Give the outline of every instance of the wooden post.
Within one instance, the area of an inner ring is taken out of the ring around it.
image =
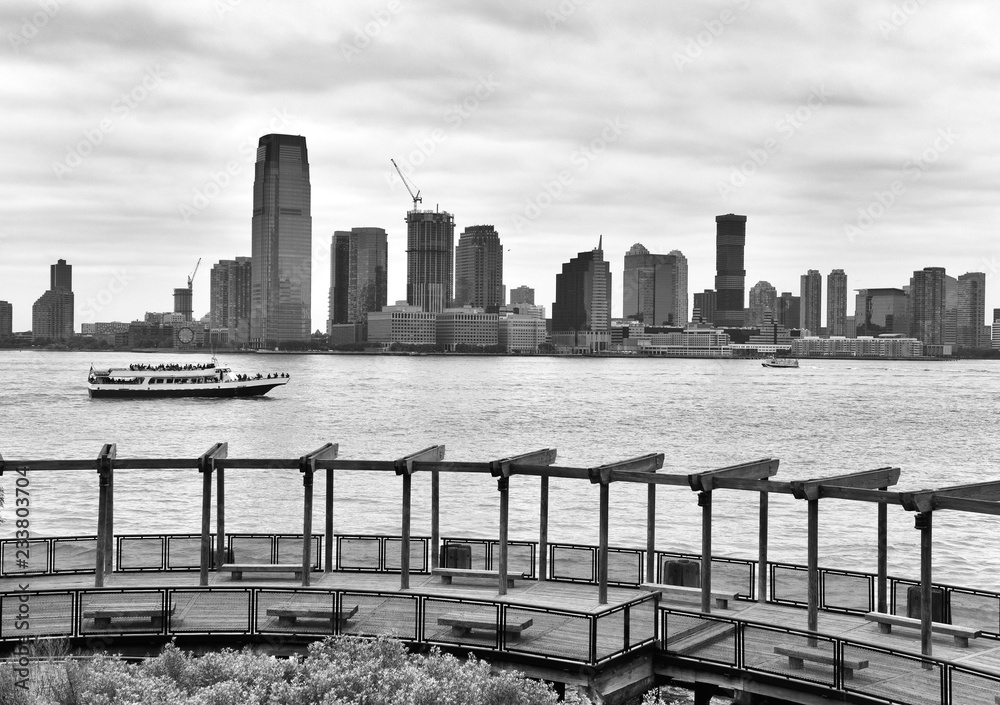
[[[410,531],[411,517],[411,483],[412,477],[408,472],[403,475],[402,500],[401,550],[400,562],[401,572],[400,590],[405,590],[409,588]]]
[[[100,451],[96,464],[99,476],[98,521],[96,546],[95,587],[103,587],[106,574],[110,571],[109,558],[109,552],[113,551],[113,537],[109,535],[109,530],[112,524],[109,518],[112,510],[111,500],[113,463],[116,451],[115,444],[105,444]]]
[[[921,628],[921,653],[925,656],[932,657],[932,641],[931,637],[932,609],[932,511],[926,511],[916,514],[915,519],[915,526],[921,533],[921,563],[920,567],[921,589],[921,608],[920,612]],[[931,662],[923,662],[923,667],[928,670],[934,666]]]
[[[887,504],[881,501],[878,505],[877,550],[877,598],[876,611],[884,613],[888,613],[887,584],[888,586],[887,568],[888,534]],[[881,490],[887,490],[884,486]]]
[[[807,610],[807,629],[812,632],[818,631],[819,576],[818,565],[818,525],[819,499],[809,499],[808,503],[807,553],[808,587],[807,599],[808,603]],[[809,646],[816,646],[816,640],[810,637]]]
[[[769,492],[761,491],[759,502],[759,531],[757,593],[757,601],[766,604],[768,596],[767,590],[769,569],[768,562],[768,527],[769,505]]]
[[[439,542],[440,544],[440,484],[439,471],[432,471],[431,476],[431,568],[440,567]]]
[[[538,561],[538,581],[546,581],[548,577],[548,515],[549,493],[549,476],[543,475],[540,479],[540,501]]]
[[[114,464],[115,454],[113,448],[107,460],[108,464],[108,483],[107,506],[107,522],[105,532],[106,547],[105,552],[105,572],[107,576],[113,572],[113,561],[115,553],[114,518]]]
[[[334,570],[333,561],[333,544],[335,539],[333,528],[334,472],[333,468],[327,468],[326,473],[325,496],[325,524],[324,571],[331,574]]]
[[[647,525],[646,566],[646,582],[655,582],[655,563],[656,503],[656,485],[652,483],[647,485]]]
[[[212,486],[212,477],[213,463],[205,456],[201,457],[199,471],[203,477],[202,517],[201,536],[199,586],[208,586],[208,579],[210,556],[212,549],[210,535],[211,502]]]
[[[609,533],[609,486],[607,482],[600,482],[600,516],[598,561],[599,581],[599,604],[603,605],[608,603],[608,555]]]
[[[338,444],[327,443],[315,451],[299,458],[299,470],[303,475],[304,501],[303,526],[302,573],[302,587],[309,587],[311,576],[312,560],[311,556],[312,542],[312,524],[314,485],[314,476],[318,460],[332,460],[338,456]]]
[[[508,549],[509,505],[509,477],[499,477],[497,481],[500,494],[500,515],[499,538],[499,549],[500,553],[498,566],[499,578],[498,595],[507,595]]]
[[[701,611],[707,613],[711,612],[711,566],[712,544],[712,491],[703,491],[698,494],[698,503],[702,508],[702,545],[701,568]]]
[[[216,475],[216,538],[215,561],[215,570],[220,571],[223,564],[228,562],[226,558],[225,511],[225,486],[224,469],[220,467],[215,469]]]

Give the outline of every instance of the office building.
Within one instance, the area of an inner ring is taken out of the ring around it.
[[[0,339],[13,337],[13,327],[12,304],[6,301],[0,301]]]
[[[855,337],[871,337],[887,334],[909,336],[911,328],[910,322],[909,297],[904,290],[896,288],[872,288],[856,290],[855,317]]]
[[[623,288],[623,316],[653,326],[669,325],[676,326],[685,325],[687,316],[686,259],[678,252],[666,255],[651,254],[643,245],[636,242],[624,257]],[[683,277],[683,285],[679,280]]]
[[[311,335],[311,252],[312,242],[311,191],[306,140],[301,136],[270,134],[260,138],[256,156],[253,198],[252,239],[251,340],[253,347],[272,347],[283,341],[306,341]]]
[[[698,323],[714,323],[716,316],[716,303],[717,299],[715,290],[707,289],[702,292],[694,294],[693,299],[693,304],[692,319]]]
[[[922,270],[915,271],[910,281],[911,315],[911,324],[912,336],[918,339],[926,345],[941,345],[945,343],[946,277],[945,269],[941,267],[927,267]]]
[[[455,290],[454,307],[472,306],[485,309],[494,313],[505,303],[506,299],[503,283],[503,250],[498,234],[492,225],[468,226],[460,236],[455,252]]]
[[[846,335],[847,301],[847,277],[843,269],[833,269],[827,278],[827,334],[831,336],[842,336]]]
[[[498,313],[485,313],[482,308],[467,307],[451,308],[436,315],[436,343],[447,351],[454,351],[461,346],[470,346],[474,348],[493,347],[498,346]]]
[[[384,229],[372,227],[360,227],[347,231],[338,231],[333,234],[331,245],[328,333],[333,325],[354,324],[363,324],[367,322],[369,312],[381,310],[387,303],[387,235]]]
[[[807,330],[813,335],[819,335],[821,326],[822,305],[822,278],[818,270],[808,270],[807,274],[800,276],[800,328]]]
[[[412,210],[407,213],[407,304],[421,307],[425,312],[439,313],[451,304],[453,297],[454,251],[454,220],[452,215],[446,212]]]
[[[510,313],[500,315],[498,323],[498,344],[508,352],[520,351],[525,352],[537,352],[538,346],[545,342],[547,337],[545,320],[535,316]]]
[[[769,318],[773,321],[776,314],[776,305],[777,293],[775,288],[768,281],[761,281],[750,288],[748,309],[749,319],[747,323],[750,327],[761,328]]]
[[[985,288],[986,274],[981,272],[974,272],[961,275],[957,278],[957,309],[956,344],[960,347],[979,349],[989,348],[989,343],[984,334],[984,324],[986,316],[985,303]]]
[[[1000,350],[1000,309],[993,309],[992,324],[990,327],[990,347],[995,350]]]
[[[800,329],[801,325],[801,300],[799,296],[795,296],[790,292],[783,292],[776,301],[777,310],[776,315],[776,319],[779,324],[789,329]]]
[[[715,279],[716,305],[714,322],[719,328],[734,327],[744,326],[745,290],[745,281],[744,254],[747,216],[728,214],[716,216],[717,231],[716,236],[716,267],[717,273]]]
[[[397,304],[384,306],[381,311],[368,313],[368,343],[380,343],[386,346],[395,343],[422,345],[436,345],[436,314],[424,311],[418,306],[398,302]]]
[[[609,263],[605,261],[601,237],[597,248],[588,252],[582,252],[562,266],[562,272],[556,275],[556,300],[553,305],[552,316],[552,341],[556,346],[577,351],[592,351],[607,350],[610,343],[610,305],[609,294],[612,288],[612,281]]]
[[[55,264],[50,266],[50,288],[34,304],[32,310],[32,340],[46,339],[63,340],[73,337],[74,332],[74,295],[72,291],[72,266],[67,264],[65,260],[61,259]]]
[[[232,260],[220,260],[210,271],[210,298],[209,329],[213,340],[222,345],[247,345],[250,341],[250,322],[252,306],[252,257],[239,256]]]
[[[534,300],[535,292],[533,288],[522,285],[511,290],[510,295],[510,305],[525,304],[535,304]]]

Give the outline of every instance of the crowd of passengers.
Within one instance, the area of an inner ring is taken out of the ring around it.
[[[290,376],[286,373],[270,373],[265,376],[258,372],[255,376],[240,374],[236,375],[237,381],[250,381],[264,379],[270,379],[287,378]]]
[[[186,371],[214,369],[216,364],[211,362],[202,364],[190,364],[182,365],[175,363],[160,364],[155,366],[144,364],[133,364],[128,368],[132,371]]]

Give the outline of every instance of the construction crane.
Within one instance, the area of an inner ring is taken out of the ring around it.
[[[191,290],[193,289],[193,280],[197,272],[198,268],[200,264],[201,258],[199,258],[193,271],[187,278],[188,285],[188,289]]]
[[[407,179],[393,159],[389,159],[399,174],[413,201],[413,210],[417,210],[417,203],[423,202],[418,189],[415,195],[412,189],[411,189]]]

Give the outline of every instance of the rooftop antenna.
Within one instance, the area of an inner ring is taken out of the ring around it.
[[[419,189],[414,193],[409,184],[407,179],[393,159],[389,159],[396,169],[404,185],[407,189],[413,201],[413,210],[417,211],[417,204],[422,202]]]

